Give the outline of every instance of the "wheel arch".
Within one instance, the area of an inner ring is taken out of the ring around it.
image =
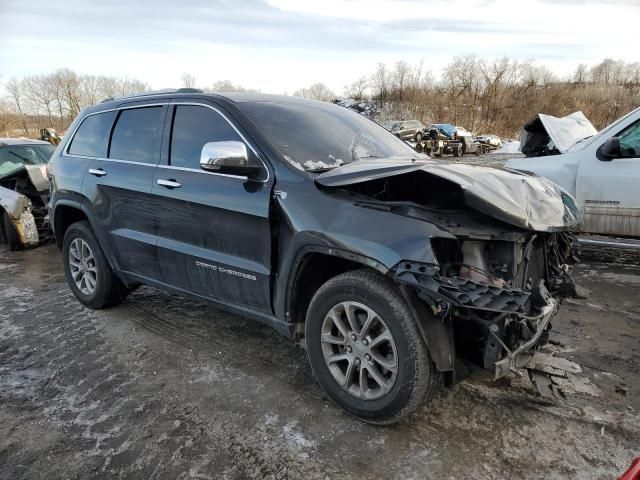
[[[56,203],[53,212],[53,225],[52,225],[56,242],[59,248],[62,248],[63,241],[65,232],[73,223],[84,220],[88,221],[91,224],[90,216],[88,211],[85,206],[80,203],[68,200],[61,200]]]
[[[348,271],[366,268],[376,271],[384,275],[388,274],[388,268],[379,262],[368,257],[345,250],[321,246],[309,246],[300,250],[296,256],[288,278],[285,296],[285,315],[288,322],[293,324],[294,336],[300,338],[303,334],[306,311],[313,296],[320,286],[333,277]]]

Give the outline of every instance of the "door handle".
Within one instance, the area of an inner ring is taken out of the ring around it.
[[[172,179],[167,180],[161,179],[157,179],[157,184],[165,187],[171,189],[176,188],[180,188],[182,185],[178,182]]]
[[[89,173],[95,176],[100,177],[107,175],[107,172],[102,169],[89,169],[88,172]]]

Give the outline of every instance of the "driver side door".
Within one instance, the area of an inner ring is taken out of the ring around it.
[[[592,233],[611,234],[629,236],[640,236],[640,196],[638,192],[638,179],[640,179],[640,119],[615,135],[619,138],[623,157],[605,160],[598,152],[581,162],[578,170],[576,182],[576,195],[579,202],[584,206],[585,218],[584,231]]]
[[[167,117],[163,147],[163,163],[157,167],[152,189],[156,203],[155,218],[157,234],[157,254],[163,282],[177,288],[212,300],[270,313],[271,238],[269,208],[272,177],[252,146],[225,113],[213,105],[183,102],[171,104]],[[199,166],[202,149],[207,142],[236,141],[244,142],[250,154],[249,161],[261,164],[265,169],[264,181],[250,181],[246,177],[205,171]]]

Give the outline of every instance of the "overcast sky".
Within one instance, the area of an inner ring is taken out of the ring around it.
[[[578,63],[594,64],[607,57],[629,61],[640,61],[640,0],[455,0],[451,1],[383,0],[184,0],[180,1],[156,0],[0,0],[0,82],[29,74],[46,73],[60,67],[68,67],[80,73],[126,76],[146,81],[154,88],[180,86],[180,77],[185,71],[195,75],[197,86],[206,87],[218,80],[228,79],[234,83],[272,93],[290,92],[320,80],[339,93],[344,85],[363,75],[370,75],[378,62],[393,63],[401,58],[414,64],[421,61],[437,75],[454,55],[474,53],[484,57],[512,56],[523,60],[532,59],[563,74],[573,71]]]

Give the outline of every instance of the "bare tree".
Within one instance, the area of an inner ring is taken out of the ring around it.
[[[365,97],[365,92],[368,87],[368,82],[366,77],[362,76],[354,82],[349,85],[344,87],[344,93],[345,97],[354,99],[355,100],[363,100]]]
[[[579,64],[573,76],[573,81],[577,83],[582,83],[586,82],[587,78],[587,65],[583,63]]]
[[[20,124],[24,135],[28,135],[29,133],[26,114],[25,96],[23,86],[23,82],[13,78],[6,85],[6,89],[12,102],[15,107],[20,118]]]
[[[93,104],[106,97],[116,97],[141,92],[148,89],[148,85],[137,80],[100,76],[79,75],[69,69],[60,69],[52,73],[29,76],[19,79],[13,79],[6,84],[7,95],[1,105],[0,115],[4,118],[11,118],[13,123],[20,126],[24,136],[36,136],[40,127],[53,127],[63,132],[84,106]]]
[[[390,76],[385,64],[379,63],[377,66],[375,71],[371,77],[370,84],[373,91],[372,96],[381,103],[387,102],[388,93],[390,86]]]
[[[330,90],[327,86],[322,83],[316,83],[307,88],[300,89],[293,93],[293,96],[296,96],[316,100],[325,101],[329,101],[333,100],[337,98],[334,92]]]
[[[196,78],[193,74],[187,73],[183,73],[181,77],[182,82],[182,86],[186,88],[194,88],[196,84]]]

